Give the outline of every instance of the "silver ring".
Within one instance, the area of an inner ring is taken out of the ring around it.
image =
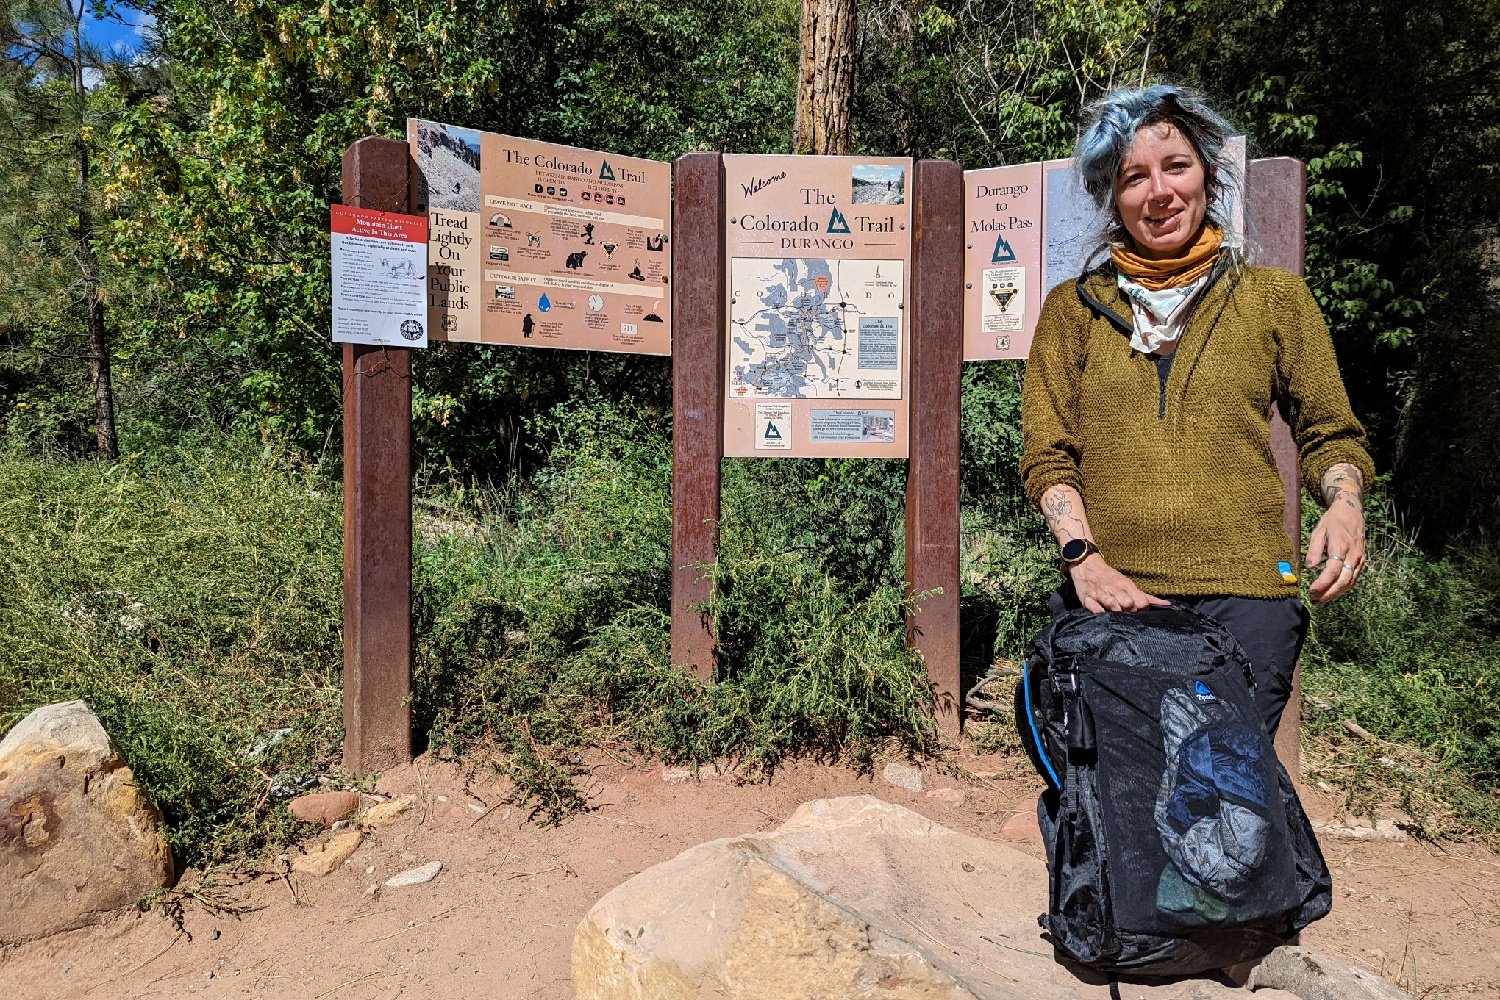
[[[1355,571],[1350,565],[1345,564],[1341,570],[1341,574],[1346,572],[1354,575]]]
[[[1328,558],[1331,560],[1337,560],[1343,563],[1345,560],[1343,556],[1330,554]]]

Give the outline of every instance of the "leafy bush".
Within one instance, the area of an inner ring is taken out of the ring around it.
[[[41,704],[82,697],[94,709],[164,818],[179,862],[215,861],[244,855],[281,830],[286,816],[271,808],[273,785],[287,788],[337,759],[341,734],[339,667],[341,653],[339,496],[312,472],[238,439],[196,452],[188,449],[147,462],[64,464],[0,452],[0,628],[0,730]]]
[[[462,520],[419,520],[417,716],[440,749],[498,749],[497,761],[546,819],[555,820],[581,804],[575,749],[584,744],[611,745],[695,765],[730,757],[753,769],[771,770],[791,754],[851,754],[864,760],[885,739],[923,747],[933,734],[925,672],[903,643],[900,583],[880,582],[866,595],[856,594],[813,553],[794,543],[795,520],[756,517],[765,496],[750,479],[732,477],[726,486],[724,540],[710,605],[722,647],[717,683],[703,684],[670,663],[670,450],[661,428],[649,433],[637,415],[598,402],[547,417],[560,434],[549,471],[508,505],[480,500]]]
[[[1304,724],[1315,748],[1313,776],[1327,777],[1343,787],[1352,806],[1368,811],[1393,800],[1432,836],[1476,834],[1493,844],[1500,842],[1500,677],[1500,634],[1495,627],[1500,550],[1485,542],[1464,553],[1435,559],[1424,555],[1376,503],[1370,522],[1370,554],[1358,586],[1351,594],[1317,610],[1304,654]],[[1361,738],[1343,724],[1348,719],[1375,739]]]
[[[418,489],[415,528],[416,725],[436,749],[494,761],[545,819],[556,820],[586,803],[583,746],[613,748],[695,766],[726,759],[766,772],[799,753],[864,761],[886,746],[922,752],[936,745],[926,671],[904,644],[901,567],[903,470],[899,463],[801,462],[726,463],[720,554],[708,607],[721,645],[718,680],[705,684],[669,662],[670,447],[655,403],[614,404],[588,393],[535,419],[530,433],[553,442],[549,462],[530,482],[480,488],[439,480]],[[247,857],[288,832],[276,795],[336,766],[340,733],[340,527],[338,490],[318,471],[239,438],[103,467],[0,453],[0,583],[9,597],[0,607],[0,726],[41,704],[81,696],[93,706],[165,816],[178,860],[199,864]],[[1500,708],[1492,667],[1500,655],[1494,620],[1500,557],[1492,546],[1433,561],[1387,519],[1373,519],[1371,565],[1355,595],[1318,611],[1306,653],[1307,727],[1316,772],[1341,784],[1361,809],[1392,797],[1431,832],[1500,837],[1495,798]],[[962,525],[965,644],[971,658],[1014,657],[1046,619],[1045,596],[1058,579],[1044,526],[1015,493],[967,500]],[[1007,383],[994,380],[986,406],[966,414],[966,443],[1000,451]],[[1342,720],[1357,720],[1376,740],[1352,739]]]

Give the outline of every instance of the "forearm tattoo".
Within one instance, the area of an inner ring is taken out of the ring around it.
[[[1337,463],[1329,469],[1322,480],[1322,496],[1325,507],[1331,508],[1337,503],[1342,503],[1357,511],[1362,510],[1363,477],[1360,471],[1354,466],[1347,463]]]
[[[1063,490],[1055,489],[1047,492],[1042,499],[1043,512],[1048,525],[1059,538],[1066,541],[1083,537],[1083,521],[1076,514],[1073,502]]]

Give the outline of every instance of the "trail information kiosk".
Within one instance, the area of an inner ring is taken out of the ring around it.
[[[431,338],[440,340],[670,355],[671,165],[410,118],[407,132],[414,162],[411,197],[417,211],[428,216],[428,311]]]
[[[909,407],[907,381],[910,328],[905,308],[909,293],[911,208],[907,197],[912,161],[904,158],[724,156],[727,282],[725,454],[730,456],[906,457]]]

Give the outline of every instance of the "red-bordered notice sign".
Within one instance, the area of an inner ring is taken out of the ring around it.
[[[331,208],[333,340],[342,343],[425,348],[427,344],[427,306],[425,294],[428,230],[427,218],[337,205]]]

